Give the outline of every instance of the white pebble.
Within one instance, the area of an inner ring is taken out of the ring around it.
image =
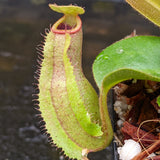
[[[122,160],[130,160],[135,156],[142,151],[141,147],[139,143],[131,139],[123,141],[126,143],[121,147],[118,147],[119,159]]]
[[[132,108],[132,106],[130,105],[128,105],[128,110],[131,110]]]
[[[117,122],[117,126],[121,128],[123,124],[123,122],[120,118]]]
[[[154,153],[151,154],[147,157],[150,158],[156,156],[156,154]]]

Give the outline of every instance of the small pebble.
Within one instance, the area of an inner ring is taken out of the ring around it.
[[[126,140],[124,141],[125,143],[122,147],[118,147],[118,151],[119,157],[120,160],[130,160],[135,156],[142,151],[141,147],[139,143],[131,139]]]

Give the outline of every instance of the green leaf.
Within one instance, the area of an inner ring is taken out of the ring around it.
[[[160,96],[158,96],[157,99],[157,103],[160,108]]]
[[[160,0],[126,0],[132,7],[143,15],[151,21],[157,25],[160,26]]]
[[[124,39],[113,44],[102,51],[98,56],[94,62],[93,67],[93,72],[95,80],[100,90],[101,96],[100,94],[100,99],[104,99],[102,100],[105,101],[107,93],[108,93],[109,89],[118,83],[129,79],[138,79],[145,80],[160,81],[160,37],[148,36],[136,36],[138,37],[127,38],[129,39]]]

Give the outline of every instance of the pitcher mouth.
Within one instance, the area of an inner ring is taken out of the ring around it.
[[[77,32],[81,29],[82,24],[81,20],[79,16],[75,16],[73,20],[73,18],[74,17],[70,17],[66,15],[65,15],[57,21],[52,27],[51,29],[53,33],[64,34],[66,33],[73,34]],[[71,18],[72,18],[71,21],[70,18]],[[69,19],[69,22],[68,20]]]

